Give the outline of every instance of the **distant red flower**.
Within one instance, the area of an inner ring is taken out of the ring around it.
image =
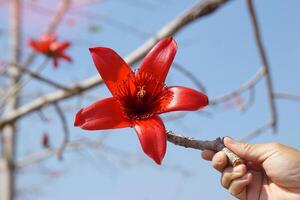
[[[64,51],[70,46],[70,42],[66,41],[60,42],[58,42],[56,36],[54,35],[43,34],[40,38],[41,39],[35,40],[29,39],[27,44],[37,52],[44,54],[49,57],[53,59],[53,64],[55,68],[57,68],[59,59],[63,59],[69,62],[72,62],[72,60],[70,56],[66,55]]]
[[[74,125],[87,130],[98,130],[131,127],[135,129],[141,144],[144,152],[154,160],[158,164],[160,164],[166,152],[166,131],[161,118],[157,115],[171,111],[196,110],[208,105],[208,97],[202,93],[192,89],[180,86],[167,87],[164,83],[170,67],[175,56],[177,48],[176,42],[171,37],[160,41],[146,56],[143,61],[139,70],[135,74],[126,63],[116,52],[111,49],[102,47],[90,48],[91,55],[98,71],[113,96],[99,101],[91,105],[80,110],[76,116]]]

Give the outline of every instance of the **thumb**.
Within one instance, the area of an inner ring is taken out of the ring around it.
[[[229,149],[239,156],[243,159],[250,161],[262,162],[266,160],[274,151],[274,147],[270,144],[251,144],[239,142],[235,140],[228,137],[225,137],[224,140],[224,145]]]

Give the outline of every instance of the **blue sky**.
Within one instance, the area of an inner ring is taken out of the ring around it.
[[[62,163],[53,158],[20,171],[18,185],[22,195],[19,199],[59,200],[106,199],[150,200],[171,199],[181,200],[192,199],[233,199],[220,185],[220,174],[211,168],[210,163],[202,160],[198,151],[176,147],[172,144],[168,144],[168,150],[162,166],[157,166],[143,154],[133,129],[88,132],[72,126],[76,109],[66,110],[72,139],[83,137],[94,140],[103,135],[107,136],[104,148],[67,152]],[[57,32],[61,39],[71,39],[73,43],[70,53],[74,59],[74,64],[62,63],[59,69],[55,70],[49,65],[42,73],[52,79],[66,85],[84,79],[97,73],[88,51],[89,46],[107,46],[116,50],[121,56],[125,56],[145,41],[149,35],[153,34],[162,26],[196,2],[192,0],[179,1],[171,0],[160,1],[156,0],[107,0],[98,4],[75,9],[65,17]],[[251,25],[246,6],[245,1],[232,1],[214,14],[190,25],[175,36],[179,46],[175,61],[192,71],[206,87],[208,96],[212,99],[236,88],[247,80],[257,71],[261,64],[254,41]],[[284,91],[300,95],[300,68],[299,17],[300,2],[296,0],[283,1],[275,0],[255,1],[264,43],[270,63],[275,91]],[[265,80],[261,80],[255,88],[255,101],[252,107],[243,114],[236,108],[224,110],[224,106],[205,108],[212,115],[189,113],[185,117],[175,121],[166,122],[166,127],[174,132],[202,139],[211,139],[228,135],[235,138],[240,138],[265,122],[269,116],[269,110]],[[49,132],[53,145],[58,145],[61,138],[61,125],[52,107],[47,107],[44,113],[51,119],[51,123],[42,122],[36,113],[20,122],[18,141],[18,156],[21,157],[35,151],[42,151],[39,143],[42,132]],[[279,113],[279,124],[278,135],[267,132],[250,141],[257,143],[277,141],[300,149],[299,137],[300,131],[299,117],[300,103],[286,100],[275,100]],[[49,18],[45,11],[38,12],[28,6],[30,1],[25,1],[24,38],[36,37],[44,30]],[[8,58],[7,41],[8,12],[6,4],[0,6],[0,29],[4,30],[0,36],[0,59]],[[167,81],[167,85],[181,85],[195,87],[192,82],[175,69],[171,69]],[[26,87],[26,91],[53,91],[54,89],[31,81]],[[93,89],[90,93],[100,98],[110,95],[104,86]],[[57,1],[35,1],[43,7],[53,10]],[[62,102],[63,106],[74,106],[79,103],[77,98]],[[99,32],[91,33],[87,30],[92,26],[101,27]],[[81,101],[81,106],[87,106],[94,101]],[[39,57],[34,63],[35,67],[44,59]],[[246,101],[248,92],[241,97]],[[75,21],[74,27],[67,25]],[[23,102],[31,100],[27,98]],[[29,51],[25,50],[24,55]]]

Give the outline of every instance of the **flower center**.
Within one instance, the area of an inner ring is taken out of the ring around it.
[[[135,77],[135,80],[133,80],[128,76],[127,80],[125,80],[118,86],[118,90],[114,96],[115,96],[120,103],[125,117],[132,120],[139,119],[143,119],[148,118],[158,113],[162,112],[166,105],[172,100],[173,96],[172,92],[168,91],[165,85],[159,81],[151,75],[143,73]]]

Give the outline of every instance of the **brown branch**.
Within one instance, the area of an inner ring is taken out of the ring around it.
[[[167,137],[168,141],[176,145],[178,145],[187,148],[191,148],[201,150],[209,150],[217,152],[222,151],[226,154],[230,162],[233,166],[236,166],[243,163],[242,159],[227,148],[225,146],[222,139],[220,138],[211,141],[205,140],[206,141],[199,140],[189,137],[177,135],[175,134],[171,131],[167,132]]]
[[[170,130],[167,134],[167,137],[168,141],[176,145],[178,145],[187,148],[191,148],[201,150],[209,150],[217,152],[222,150],[225,147],[221,138],[218,138],[214,140],[209,141],[207,140],[203,141],[201,140],[197,140],[193,138],[184,136],[177,135],[175,134],[171,131]]]
[[[271,116],[271,125],[273,129],[274,132],[276,132],[277,126],[277,112],[273,91],[273,86],[269,63],[268,62],[265,50],[262,41],[259,26],[256,15],[252,0],[247,0],[247,3],[249,12],[251,19],[252,24],[254,31],[256,44],[258,49],[261,61],[265,70],[265,75],[267,83],[267,90],[270,108]]]
[[[166,25],[152,37],[125,58],[126,62],[131,66],[137,62],[161,39],[165,37],[173,35],[186,26],[197,19],[212,13],[227,2],[229,0],[209,0],[205,1],[202,1],[194,6],[190,9]],[[45,95],[37,99],[32,102],[22,106],[22,107],[0,119],[0,127],[6,124],[16,120],[25,115],[29,114],[46,106],[67,98],[73,97],[102,83],[103,83],[102,79],[97,75],[70,87],[69,87],[68,91],[61,90],[51,93]]]
[[[59,118],[60,118],[63,129],[63,133],[64,133],[62,142],[60,146],[58,147],[57,152],[57,156],[59,160],[62,160],[63,157],[62,156],[65,149],[69,141],[69,129],[67,123],[67,121],[62,109],[61,108],[58,103],[54,103],[56,104],[53,104],[55,109],[58,114]]]

